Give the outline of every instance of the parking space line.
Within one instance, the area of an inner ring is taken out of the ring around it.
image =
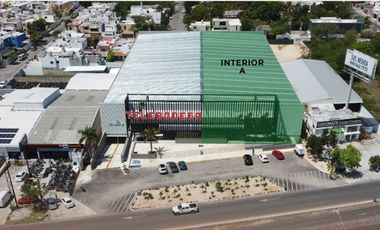
[[[129,209],[129,207],[134,197],[134,194],[130,194],[127,201],[125,205],[121,211],[123,212],[127,212]]]
[[[109,207],[111,208],[115,205],[113,204],[119,199],[114,199],[113,201],[109,203]]]
[[[115,212],[115,213],[119,213],[120,212],[120,208],[121,210],[124,206],[124,204],[126,201],[127,200],[125,196],[122,196],[122,199]]]
[[[123,199],[123,197],[120,198],[120,196],[117,200],[116,204],[114,204],[116,205],[112,207],[112,213],[116,213],[116,211],[119,205],[119,201],[120,203]]]
[[[126,206],[127,206],[129,199],[131,195],[132,194],[127,194],[129,195],[125,195],[123,199],[123,203],[122,201],[121,204],[118,210],[117,209],[117,213],[121,212],[124,208]]]

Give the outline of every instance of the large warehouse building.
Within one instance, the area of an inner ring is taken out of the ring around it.
[[[262,33],[256,32],[177,32],[175,33],[146,33],[140,34],[100,108],[102,130],[110,137],[126,137],[129,130],[133,133],[140,132],[147,127],[156,127],[165,139],[179,139],[187,138],[198,139],[204,143],[244,142],[249,143],[295,143],[299,140],[304,109]]]

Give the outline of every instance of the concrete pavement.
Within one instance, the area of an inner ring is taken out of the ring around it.
[[[129,197],[136,192],[145,189],[187,184],[194,182],[201,182],[228,179],[245,176],[264,176],[280,186],[287,187],[288,191],[304,191],[337,186],[345,183],[340,180],[333,181],[329,179],[327,175],[316,170],[304,159],[300,159],[292,152],[284,152],[286,160],[280,162],[271,155],[269,155],[270,164],[262,164],[257,157],[253,157],[254,166],[245,166],[242,157],[192,163],[188,163],[189,170],[175,174],[159,175],[156,167],[151,167],[139,169],[131,169],[129,175],[124,175],[119,168],[115,169],[108,169],[92,171],[85,180],[77,182],[77,188],[73,195],[77,199],[97,212],[98,214],[114,212],[118,210],[126,210],[125,207],[129,205]],[[85,188],[86,192],[83,192],[80,188],[81,186]]]
[[[182,9],[184,9],[183,2],[178,2],[175,7],[174,13],[172,16],[172,20],[170,20],[169,24],[171,29],[173,30],[180,31],[186,31],[186,28],[184,23],[183,22],[184,13],[182,13]]]
[[[334,188],[304,192],[275,194],[271,196],[251,198],[249,199],[203,204],[200,207],[200,213],[192,215],[174,216],[169,209],[162,209],[131,214],[112,215],[91,217],[82,219],[68,220],[69,221],[13,226],[5,226],[4,229],[32,229],[47,230],[53,229],[57,230],[72,229],[89,229],[96,230],[111,229],[115,230],[122,229],[166,229],[193,228],[214,223],[222,223],[239,220],[259,220],[269,216],[282,216],[287,214],[307,212],[319,212],[325,209],[329,209],[340,206],[348,206],[357,203],[370,203],[374,197],[378,197],[380,193],[380,181],[363,184],[358,184]]]

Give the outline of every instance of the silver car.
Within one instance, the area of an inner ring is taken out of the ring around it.
[[[159,164],[158,167],[158,172],[161,174],[168,174],[168,172],[167,168],[165,164]]]

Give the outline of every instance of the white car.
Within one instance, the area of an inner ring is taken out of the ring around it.
[[[27,174],[26,172],[22,171],[23,172],[18,172],[16,175],[15,180],[16,182],[20,182],[24,181],[25,178]]]
[[[5,88],[7,83],[6,81],[0,81],[0,89]]]
[[[66,208],[71,208],[75,206],[74,202],[68,197],[66,197],[62,199],[62,202]]]
[[[194,203],[183,203],[176,206],[172,207],[172,211],[174,215],[186,214],[191,213],[195,213],[199,212],[199,210],[198,206]]]
[[[268,156],[265,154],[259,154],[258,156],[261,162],[264,163],[268,163],[269,161]]]
[[[158,166],[158,170],[160,174],[168,174],[168,172],[167,168],[165,164],[159,164]]]

